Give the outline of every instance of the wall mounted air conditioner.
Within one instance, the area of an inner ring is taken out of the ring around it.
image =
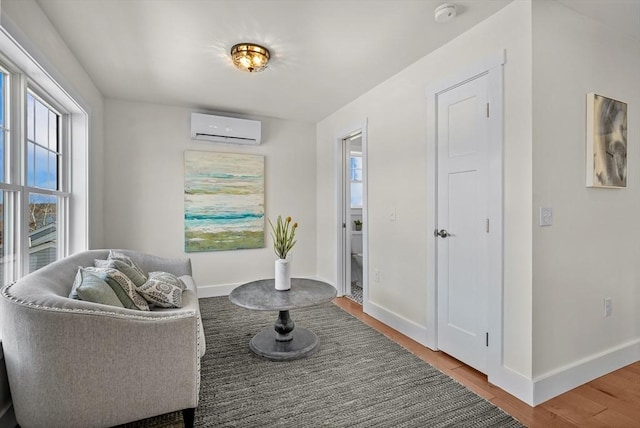
[[[234,118],[195,113],[191,113],[191,138],[195,140],[199,140],[237,144],[242,144],[257,145],[261,143],[261,121]]]

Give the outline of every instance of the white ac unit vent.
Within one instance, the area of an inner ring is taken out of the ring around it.
[[[191,138],[195,140],[199,140],[237,144],[242,144],[257,145],[261,143],[261,121],[234,118],[195,113],[191,113]]]

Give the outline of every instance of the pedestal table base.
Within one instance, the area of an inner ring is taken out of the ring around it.
[[[280,311],[279,316],[274,328],[265,329],[253,337],[250,341],[249,345],[251,350],[256,354],[267,359],[278,361],[284,361],[298,359],[312,354],[318,349],[319,341],[317,337],[313,332],[301,327],[294,328],[294,323],[289,316],[289,311]]]

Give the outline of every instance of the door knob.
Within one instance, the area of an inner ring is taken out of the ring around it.
[[[434,229],[434,236],[443,238],[447,238],[449,235],[449,233],[444,229],[439,230],[438,232],[437,228],[435,231]]]

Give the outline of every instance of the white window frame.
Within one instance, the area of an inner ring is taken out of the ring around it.
[[[7,142],[8,148],[5,153],[4,166],[6,182],[0,182],[0,190],[5,191],[4,210],[4,255],[11,258],[5,264],[3,282],[10,283],[29,273],[28,201],[30,193],[52,195],[57,197],[56,227],[57,231],[56,258],[60,259],[72,253],[87,249],[89,240],[88,197],[88,129],[89,117],[85,109],[72,98],[11,36],[4,28],[0,27],[0,66],[9,76],[10,85],[6,93],[5,108],[9,138]],[[58,176],[58,191],[27,186],[26,155],[27,150],[26,135],[26,102],[28,90],[46,105],[60,115],[59,126],[59,150],[61,154]]]

